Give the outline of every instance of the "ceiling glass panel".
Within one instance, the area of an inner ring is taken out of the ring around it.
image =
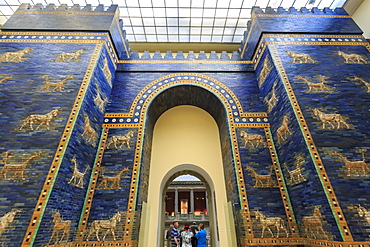
[[[191,6],[191,0],[180,0],[182,1],[178,1],[179,7],[182,8],[190,8]]]
[[[154,22],[154,18],[143,18],[143,22],[145,26],[155,26]]]
[[[152,1],[150,0],[140,0],[138,1],[141,7],[152,7]]]
[[[155,22],[156,26],[166,26],[167,25],[166,20],[166,18],[155,18]]]
[[[136,26],[143,26],[143,22],[141,18],[130,18],[131,24],[131,25]],[[123,24],[127,25],[126,23]]]
[[[250,11],[253,6],[260,6],[263,10],[268,6],[273,8],[282,7],[286,9],[292,6],[298,9],[302,7],[312,8],[317,7],[320,9],[327,7],[331,8],[342,7],[346,0],[42,0],[45,5],[52,3],[58,6],[63,3],[69,6],[76,4],[83,6],[90,3],[94,8],[99,4],[103,4],[106,8],[112,4],[117,4],[120,10],[120,17],[123,21],[129,42],[237,42],[241,41],[248,21],[251,17]],[[29,3],[33,5],[40,1],[32,0],[0,0],[0,24],[3,24],[14,12],[21,3]]]
[[[203,19],[203,26],[213,26],[214,20],[215,19]]]
[[[222,42],[233,42],[233,36],[223,36],[223,38]],[[236,42],[240,43],[241,39],[240,39]]]
[[[141,15],[140,8],[128,8],[129,16],[132,17],[141,17]]]
[[[214,18],[215,14],[215,9],[213,8],[209,9],[204,9],[203,16],[204,17],[210,17]]]
[[[211,42],[211,36],[207,36],[203,35],[201,37],[201,42]]]
[[[152,3],[153,7],[165,7],[166,6],[164,0],[153,0]]]
[[[199,35],[195,36],[191,35],[193,36],[190,36],[190,42],[201,42],[200,37],[202,36]]]
[[[194,26],[201,26],[202,24],[202,19],[200,18],[191,18],[191,25]]]
[[[166,17],[166,12],[165,8],[153,8],[153,12],[155,17]]]
[[[216,9],[216,12],[215,17],[218,18],[222,18],[226,17],[228,13],[228,9]]]
[[[190,26],[190,18],[179,18],[179,25],[182,26]]]
[[[158,41],[159,42],[168,42],[168,38],[167,35],[157,35]]]
[[[214,36],[216,35],[212,36],[212,42],[222,42],[222,36]]]
[[[153,12],[152,8],[141,8],[141,13],[142,17],[153,17]]]
[[[193,27],[190,29],[191,31],[192,36],[194,34],[195,34],[199,35],[201,32],[201,28],[199,27]]]
[[[220,8],[228,8],[229,6],[230,0],[219,0],[217,3],[217,7]]]
[[[157,34],[166,34],[167,36],[167,27],[158,27],[157,25],[156,30]]]

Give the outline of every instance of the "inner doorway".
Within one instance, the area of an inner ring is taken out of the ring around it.
[[[181,231],[185,225],[189,225],[192,233],[195,235],[196,231],[199,231],[199,225],[203,224],[207,233],[207,246],[211,246],[211,236],[213,233],[210,227],[210,223],[208,209],[210,208],[208,196],[207,187],[205,183],[195,176],[189,175],[181,175],[173,180],[169,185],[165,193],[164,204],[165,210],[164,215],[165,226],[164,231],[167,238],[167,232],[173,224],[174,220],[179,222],[179,230]],[[165,241],[164,246],[167,247],[171,246],[169,241]]]
[[[217,124],[214,118],[206,111],[198,107],[186,105],[181,105],[170,109],[165,112],[159,117],[154,126],[152,140],[147,199],[143,204],[140,232],[139,245],[143,247],[149,246],[164,247],[165,225],[165,198],[167,189],[172,181],[178,176],[186,174],[190,174],[195,176],[205,183],[207,192],[208,203],[207,212],[209,219],[212,247],[223,247],[234,246],[235,233],[233,229],[235,229],[231,208],[227,200],[225,179],[220,139],[220,132]]]

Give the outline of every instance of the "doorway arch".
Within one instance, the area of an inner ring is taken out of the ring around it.
[[[182,164],[172,168],[164,177],[160,186],[160,192],[161,190],[160,199],[161,197],[159,208],[161,209],[160,220],[161,225],[160,228],[161,229],[160,236],[164,236],[164,226],[165,218],[164,220],[165,203],[165,199],[166,191],[172,181],[178,176],[188,174],[196,177],[204,183],[206,188],[208,201],[208,206],[207,204],[209,218],[209,222],[211,235],[211,247],[218,246],[219,240],[219,230],[217,225],[216,210],[214,206],[215,199],[215,187],[212,179],[206,171],[200,167],[196,165],[190,164]],[[163,237],[160,242],[160,246],[164,246],[163,243]]]
[[[232,214],[227,198],[221,141],[221,136],[219,126],[211,115],[206,111],[199,107],[188,105],[181,105],[172,108],[163,113],[158,119],[153,129],[151,148],[150,169],[148,183],[148,197],[147,202],[143,202],[143,207],[140,231],[140,236],[146,236],[139,239],[139,246],[147,246],[155,244],[154,246],[163,246],[164,211],[163,197],[166,184],[170,183],[172,178],[178,175],[186,173],[194,174],[210,185],[208,192],[210,196],[209,201],[212,205],[208,204],[212,215],[210,221],[212,225],[212,246],[217,247],[221,246],[225,247],[233,245],[235,237],[235,227]]]

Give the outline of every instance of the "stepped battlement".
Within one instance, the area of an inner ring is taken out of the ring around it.
[[[316,8],[318,7],[312,7],[314,8],[310,9],[303,7],[299,9],[292,7],[288,9],[282,8],[284,7],[279,7],[276,9],[269,7],[267,7],[264,12],[264,10],[257,6],[256,6],[252,8],[252,16],[253,14],[260,15],[310,15],[331,15],[329,16],[336,15],[348,15],[348,14],[343,8],[339,8],[331,9],[327,7],[322,9]]]
[[[96,7],[95,6],[94,10],[91,4],[89,4],[85,6],[81,6],[78,4],[76,4],[70,7],[66,4],[62,4],[59,6],[54,5],[56,4],[51,4],[44,6],[45,5],[39,3],[33,6],[27,3],[22,3],[15,13],[15,14],[19,13],[23,13],[27,12],[33,14],[31,13],[40,12],[62,12],[69,13],[67,12],[74,13],[110,13],[114,14],[116,11],[118,7],[118,5],[111,5],[110,7],[106,8],[105,9],[104,5],[100,4]]]

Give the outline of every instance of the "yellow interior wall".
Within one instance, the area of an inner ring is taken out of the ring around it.
[[[160,207],[160,200],[162,191],[161,184],[170,171],[182,164],[191,164],[199,167],[205,171],[213,183],[216,197],[217,220],[220,239],[216,246],[228,247],[230,242],[230,234],[228,235],[230,220],[226,218],[227,213],[225,210],[227,203],[222,162],[221,148],[218,127],[214,119],[205,111],[199,108],[192,106],[179,106],[171,109],[162,114],[155,125],[153,135],[152,152],[149,181],[148,194],[148,200],[146,206],[146,217],[142,221],[142,228],[145,232],[146,244],[159,246],[160,225],[161,227],[160,217],[163,213]]]
[[[370,0],[364,0],[362,3],[352,16],[352,17],[354,20],[361,28],[364,32],[363,36],[368,39],[370,39],[370,27],[369,22],[370,4]]]

